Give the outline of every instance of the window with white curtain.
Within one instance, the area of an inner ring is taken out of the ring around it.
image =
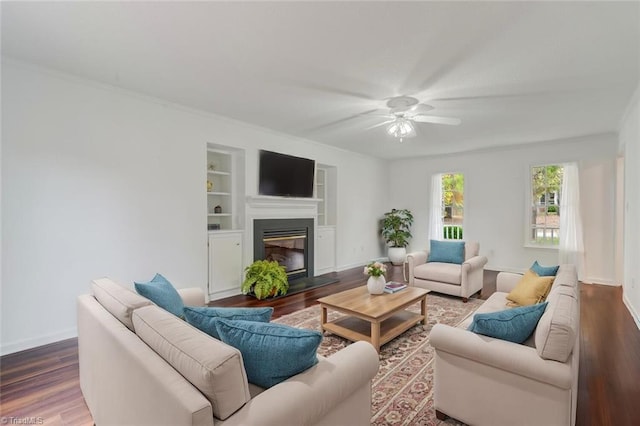
[[[557,247],[560,240],[561,217],[563,210],[560,202],[563,182],[564,168],[562,164],[551,164],[530,167],[530,188],[529,195],[530,205],[528,210],[527,233],[527,244],[531,245]]]

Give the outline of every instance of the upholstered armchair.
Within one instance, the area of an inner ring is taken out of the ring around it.
[[[479,242],[464,242],[464,254],[462,263],[453,263],[428,261],[429,257],[429,249],[407,254],[409,277],[409,285],[451,295],[462,297],[463,302],[467,302],[469,297],[481,290],[483,286],[483,274],[484,266],[487,262],[487,257],[479,255]]]

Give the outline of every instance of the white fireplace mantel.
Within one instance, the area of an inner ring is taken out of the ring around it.
[[[254,208],[305,208],[311,206],[317,208],[318,203],[323,199],[315,198],[280,197],[274,196],[265,196],[260,195],[256,196],[247,196],[246,199],[247,205]]]

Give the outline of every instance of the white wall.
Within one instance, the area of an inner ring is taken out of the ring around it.
[[[619,134],[620,138],[620,144],[624,152],[624,178],[625,182],[624,191],[625,208],[624,213],[624,269],[623,300],[635,319],[636,323],[640,329],[640,208],[640,91],[640,85],[639,85],[623,119],[621,123]]]
[[[90,82],[6,60],[2,64],[2,229],[2,250],[1,353],[8,353],[76,335],[75,300],[78,295],[88,292],[90,279],[106,275],[130,287],[133,280],[145,280],[160,271],[178,287],[199,286],[206,290],[207,275],[206,202],[204,189],[206,142],[212,142],[246,149],[246,194],[257,194],[257,150],[265,149],[303,156],[338,168],[338,182],[337,267],[360,264],[382,255],[377,236],[377,222],[385,207],[369,190],[377,189],[384,194],[387,188],[385,163],[380,160],[340,150]]]
[[[465,214],[464,231],[465,239],[481,241],[481,253],[489,258],[487,268],[501,270],[525,270],[535,259],[544,264],[558,264],[558,250],[524,247],[526,217],[528,172],[530,166],[557,162],[578,161],[580,170],[586,257],[585,280],[610,284],[615,281],[613,246],[614,225],[615,165],[617,142],[614,135],[601,135],[572,140],[567,140],[446,156],[398,160],[391,163],[391,200],[393,205],[399,208],[409,208],[414,212],[415,220],[411,249],[420,249],[428,246],[428,226],[430,179],[432,174],[446,172],[460,172],[465,174]]]

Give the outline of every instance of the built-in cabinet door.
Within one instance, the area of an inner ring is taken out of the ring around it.
[[[232,290],[240,291],[242,276],[242,232],[230,232],[228,233],[210,233],[208,238],[209,246],[209,293],[212,294]]]
[[[317,233],[316,260],[315,273],[316,275],[325,273],[335,271],[335,226],[318,226]]]

